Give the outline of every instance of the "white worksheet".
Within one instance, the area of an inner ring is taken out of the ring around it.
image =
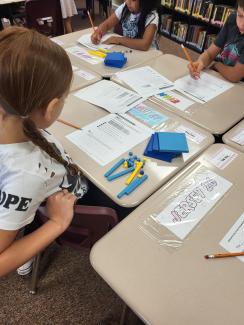
[[[233,84],[229,82],[216,77],[204,72],[202,72],[199,79],[195,80],[189,75],[176,80],[175,83],[175,87],[176,89],[192,99],[201,103],[205,103],[228,90],[233,87]]]
[[[238,252],[243,252],[244,250],[244,213],[242,213],[242,214],[227,233],[222,240],[221,239],[220,245],[229,252],[233,253]],[[243,262],[244,262],[244,257],[237,257]]]
[[[128,115],[126,114],[108,114],[108,115],[88,125],[81,130],[78,130],[66,136],[74,144],[83,151],[100,165],[103,166],[109,163],[124,153],[130,150],[135,146],[150,137],[153,131]]]
[[[98,64],[104,61],[104,59],[100,57],[95,56],[88,53],[87,50],[79,46],[74,46],[64,49],[67,50],[65,51],[79,58],[80,59],[85,61],[93,65]]]
[[[147,65],[143,67],[137,68],[122,72],[117,72],[116,75],[117,77],[128,85],[134,90],[145,97],[149,97],[156,94],[160,93],[163,89],[168,88],[173,86],[173,83],[169,80]]]
[[[90,49],[95,50],[108,50],[112,48],[115,44],[103,44],[107,39],[113,36],[120,37],[120,35],[112,33],[108,33],[103,36],[100,43],[98,44],[97,45],[92,43],[91,38],[91,33],[83,35],[78,39],[78,43],[79,43],[84,46]]]
[[[81,99],[98,106],[103,108],[111,113],[127,112],[130,108],[134,107],[138,104],[145,100],[143,97],[111,81],[105,80],[100,81],[80,90],[75,93],[75,96]]]
[[[183,111],[184,111],[192,105],[195,103],[193,101],[178,94],[176,92],[170,91],[166,89],[166,90],[159,93],[155,95],[155,98],[170,106],[180,110]]]
[[[202,169],[196,173],[186,178],[179,187],[175,189],[175,195],[167,207],[159,213],[155,220],[167,228],[181,239],[185,238],[200,221],[213,207],[224,195],[230,188],[232,185],[229,181],[209,170]]]

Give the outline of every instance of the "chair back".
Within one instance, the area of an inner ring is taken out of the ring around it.
[[[118,223],[118,218],[116,213],[114,209],[105,207],[87,206],[77,205],[74,209],[74,217],[71,224],[68,228],[62,235],[58,237],[56,241],[60,244],[69,246],[75,249],[80,249],[83,247],[91,248],[95,242],[105,235],[106,233]],[[44,223],[48,220],[46,213],[45,207],[39,207],[37,214],[37,221],[40,225]]]
[[[64,33],[63,23],[61,10],[60,1],[58,0],[26,0],[25,6],[26,16],[26,24],[28,28],[34,28],[39,32],[44,34],[48,36],[56,36],[63,35]]]

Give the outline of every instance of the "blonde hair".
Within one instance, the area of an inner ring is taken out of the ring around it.
[[[80,173],[80,169],[74,164],[69,164],[46,139],[36,127],[34,122],[28,117],[31,112],[39,109],[46,108],[52,99],[56,98],[60,98],[69,90],[72,79],[72,68],[69,58],[64,50],[45,36],[35,31],[20,27],[10,27],[0,33],[0,103],[4,110],[8,113],[17,115],[23,118],[23,130],[25,134],[34,144],[38,146],[56,160],[70,170],[72,174]]]

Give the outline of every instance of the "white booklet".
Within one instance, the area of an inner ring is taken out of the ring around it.
[[[134,90],[138,93],[145,97],[149,97],[157,94],[161,92],[162,90],[173,86],[173,83],[149,66],[145,66],[139,68],[131,69],[127,71],[119,72],[116,73],[117,77],[128,85]]]
[[[97,50],[101,49],[102,50],[108,50],[112,48],[115,44],[103,44],[106,40],[113,36],[120,37],[120,35],[112,33],[108,33],[103,36],[100,43],[98,44],[97,45],[92,43],[91,38],[91,33],[83,35],[78,39],[78,43],[79,43],[84,46],[88,48],[93,50]]]
[[[103,166],[109,163],[131,149],[151,136],[153,132],[152,130],[128,115],[126,114],[109,114],[104,117],[86,126],[80,130],[78,130],[66,136],[74,144],[83,151],[100,165]]]
[[[100,81],[80,90],[75,93],[75,96],[81,99],[98,106],[103,108],[109,112],[112,113],[127,112],[130,108],[134,107],[146,99],[143,97],[111,81],[105,80]]]
[[[228,90],[233,87],[233,84],[229,82],[216,77],[204,72],[202,72],[199,79],[195,80],[189,75],[183,77],[175,81],[175,88],[182,93],[196,101],[201,103],[205,103]]]

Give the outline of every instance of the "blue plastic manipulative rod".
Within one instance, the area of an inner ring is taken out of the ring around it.
[[[111,175],[107,177],[107,179],[108,181],[112,181],[113,180],[129,173],[133,171],[134,171],[135,167],[131,167],[129,168],[128,168],[116,174]]]
[[[120,160],[105,173],[104,176],[107,177],[109,176],[118,168],[125,162],[125,159],[123,158]]]
[[[137,178],[126,187],[119,193],[118,194],[117,196],[119,199],[125,195],[129,195],[132,192],[141,184],[149,177],[147,175],[143,175],[141,178]]]

